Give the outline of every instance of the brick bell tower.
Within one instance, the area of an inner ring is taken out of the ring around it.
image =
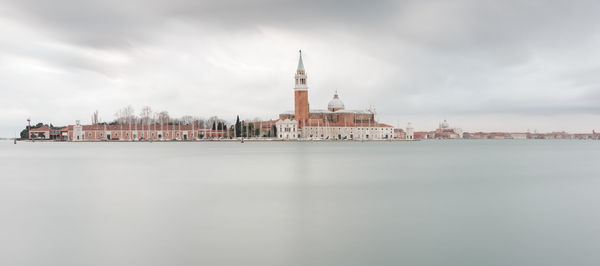
[[[297,70],[295,76],[295,85],[294,89],[295,101],[295,121],[297,119],[299,128],[302,128],[308,119],[309,113],[308,91],[307,80],[307,75],[306,75],[302,59],[301,49]]]

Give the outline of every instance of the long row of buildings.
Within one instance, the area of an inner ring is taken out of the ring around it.
[[[76,121],[75,125],[71,125],[61,128],[51,128],[45,125],[38,128],[33,128],[29,130],[29,139],[38,140],[86,141],[117,140],[131,141],[138,140],[189,140],[211,138],[226,138],[230,133],[226,130],[217,130],[210,128],[203,128],[194,123],[187,125],[159,124],[139,124],[123,125],[105,124],[83,125]]]
[[[463,129],[450,127],[448,122],[445,119],[436,130],[430,131],[420,131],[413,134],[415,139],[600,139],[600,133],[593,131],[590,133],[574,133],[560,132],[542,133],[520,132],[463,132]]]
[[[469,133],[465,132],[463,138],[468,139],[596,139],[600,139],[600,133],[593,131],[590,133],[573,133],[561,132],[541,133],[519,132],[481,132]]]

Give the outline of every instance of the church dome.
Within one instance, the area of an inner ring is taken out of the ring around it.
[[[336,90],[333,98],[328,104],[328,109],[331,111],[335,111],[342,110],[346,107],[344,107],[344,103],[340,100]]]

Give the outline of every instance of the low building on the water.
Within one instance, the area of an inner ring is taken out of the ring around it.
[[[36,128],[30,128],[29,131],[29,139],[34,140],[68,140],[67,132],[67,128],[65,127],[60,128],[49,126],[43,125],[43,126]]]
[[[405,131],[401,128],[394,128],[393,131],[393,138],[396,139],[407,139],[407,136]]]
[[[288,140],[293,139],[298,139],[298,122],[294,120],[287,119],[276,121],[276,125],[278,137],[280,139]]]
[[[405,139],[408,140],[414,140],[414,129],[412,125],[413,124],[409,122],[407,126],[406,134],[405,135]]]
[[[36,140],[49,140],[50,138],[50,127],[44,125],[42,126],[37,128],[33,128],[29,129],[29,139]]]

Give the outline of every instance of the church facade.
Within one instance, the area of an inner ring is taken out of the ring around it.
[[[278,116],[280,121],[296,121],[297,123],[295,138],[308,139],[349,140],[383,140],[393,138],[394,132],[392,126],[377,122],[375,118],[375,112],[373,109],[361,110],[352,110],[346,109],[337,92],[333,95],[333,99],[328,104],[327,109],[310,109],[308,97],[308,78],[304,66],[301,51],[298,64],[294,78],[295,82],[294,91],[294,110],[282,113]],[[284,134],[278,134],[279,138],[284,139]],[[278,132],[281,132],[278,124]],[[285,135],[289,139],[290,135]]]

